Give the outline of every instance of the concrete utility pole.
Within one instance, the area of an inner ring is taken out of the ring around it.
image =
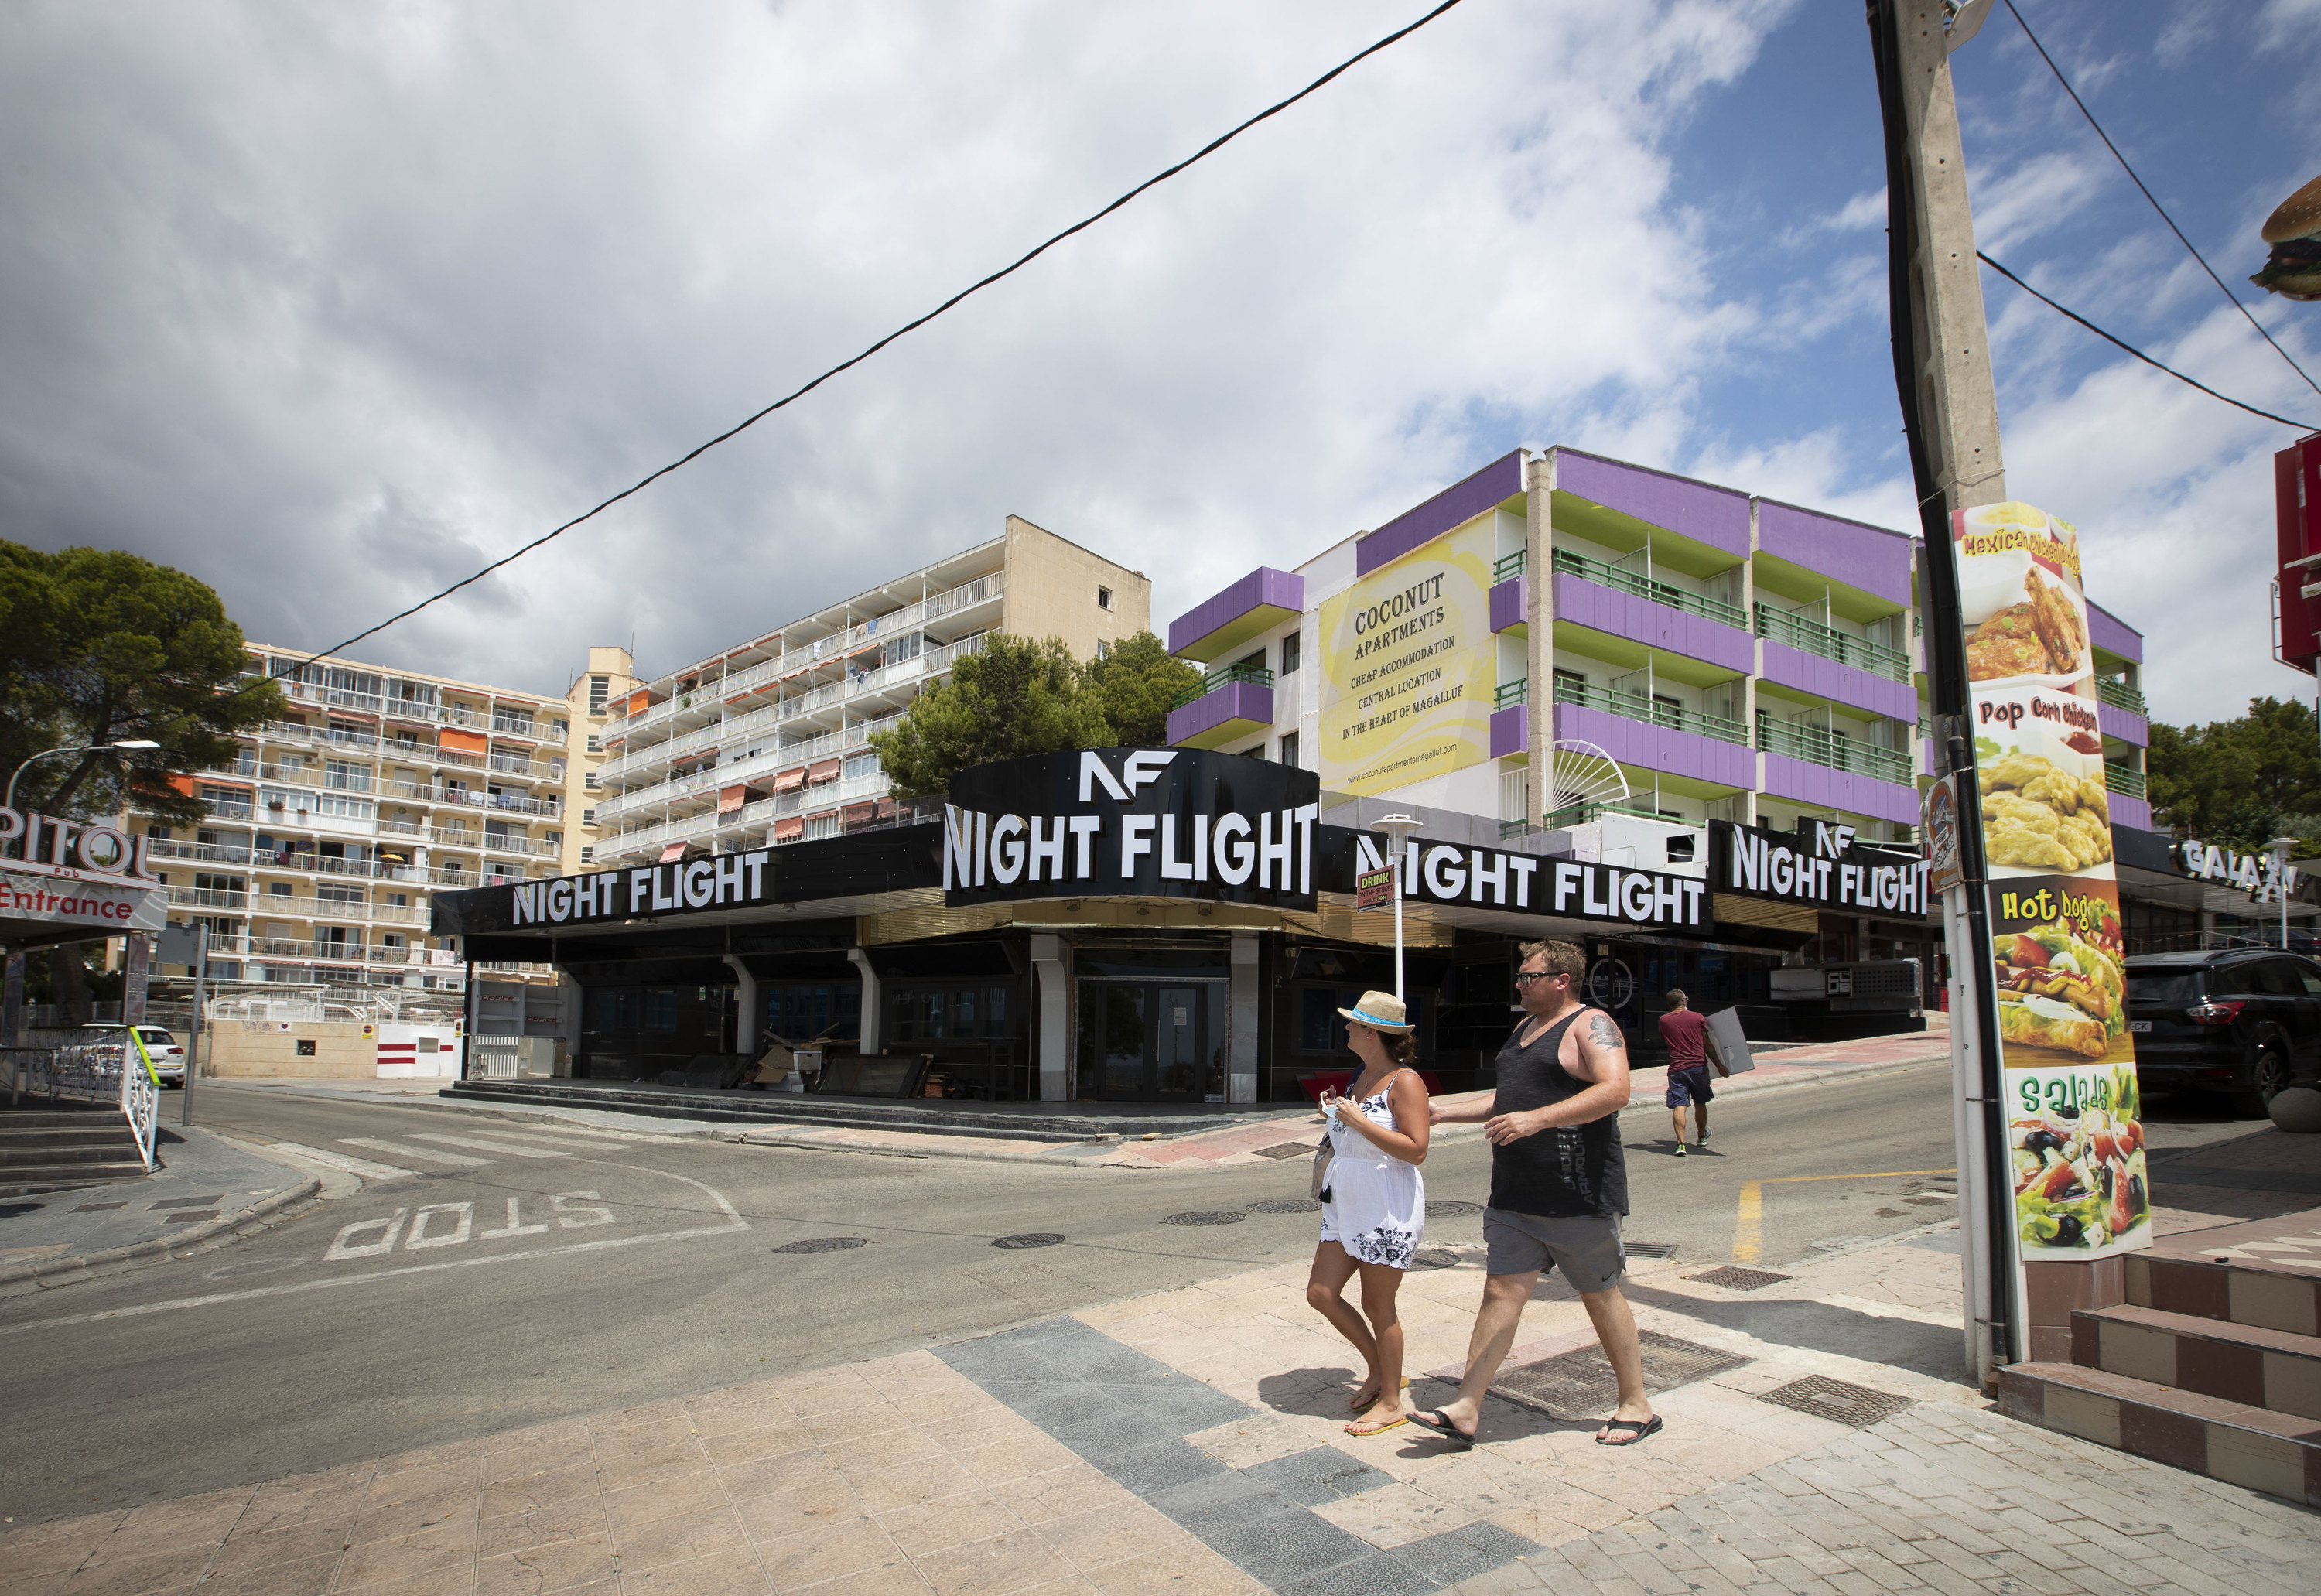
[[[1995,1390],[1997,1369],[2022,1356],[2024,1313],[2015,1288],[2013,1217],[1979,795],[1968,721],[1961,614],[1950,525],[1951,512],[2006,499],[2004,467],[1964,159],[1948,56],[1978,29],[1992,0],[1868,0],[1884,120],[1889,184],[1890,304],[1896,370],[1925,545],[1919,594],[1936,743],[1956,780],[1963,883],[1945,894],[1945,928],[1951,971],[1954,1124],[1960,1173],[1966,1354],[1984,1391]]]

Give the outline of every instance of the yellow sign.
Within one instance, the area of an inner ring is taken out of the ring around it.
[[[1489,601],[1495,537],[1494,520],[1487,515],[1376,570],[1320,607],[1324,678],[1319,731],[1319,770],[1324,789],[1365,796],[1400,789],[1488,761],[1497,674],[1496,642],[1490,629]]]

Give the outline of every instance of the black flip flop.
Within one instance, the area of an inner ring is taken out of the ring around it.
[[[1607,1435],[1600,1435],[1595,1438],[1597,1445],[1611,1446],[1629,1446],[1661,1432],[1663,1427],[1661,1417],[1656,1414],[1647,1421],[1612,1419],[1606,1422],[1606,1432],[1629,1431],[1625,1439],[1613,1439]]]
[[[1475,1444],[1475,1437],[1460,1431],[1440,1409],[1428,1411],[1413,1410],[1409,1416],[1411,1422],[1443,1437],[1452,1443],[1452,1450],[1462,1451],[1472,1449]]]

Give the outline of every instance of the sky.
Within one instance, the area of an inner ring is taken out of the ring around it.
[[[329,6],[11,2],[0,18],[0,537],[129,549],[199,575],[254,640],[324,649],[567,520],[926,309],[1426,9],[1422,0],[1069,5],[1058,0],[691,0],[673,6],[423,1]],[[1887,339],[1882,149],[1866,28],[1848,0],[1469,0],[1453,12],[1011,278],[603,516],[351,652],[377,662],[561,695],[594,643],[621,643],[653,676],[1029,519],[1151,576],[1156,626],[1260,563],[1290,567],[1520,444],[1565,443],[1915,532]],[[2154,716],[2192,723],[2313,686],[2271,659],[2271,453],[2297,437],[2144,368],[1985,272],[2009,491],[2080,525],[2092,597],[2145,633]],[[2243,302],[2321,379],[2321,312],[2253,289],[2263,217],[2321,167],[2308,87],[2321,73],[2321,0],[2017,0],[2106,128]],[[2321,426],[2321,397],[2254,336],[2098,143],[2002,6],[1953,60],[1981,247],[2046,293],[2213,388]]]

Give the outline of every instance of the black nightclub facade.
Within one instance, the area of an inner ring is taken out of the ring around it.
[[[1376,806],[1325,806],[1316,773],[1267,760],[1179,747],[1088,751],[1012,761],[961,772],[936,818],[770,848],[438,895],[433,928],[473,960],[551,960],[580,993],[566,1066],[576,1079],[694,1081],[778,1035],[794,1044],[826,1039],[824,1092],[916,1096],[936,1076],[956,1095],[1006,1100],[1248,1103],[1297,1099],[1301,1078],[1345,1067],[1340,1008],[1368,987],[1392,987],[1392,910],[1355,908],[1356,875],[1385,864],[1392,844],[1360,824]],[[1405,966],[1424,1061],[1449,1090],[1483,1084],[1510,1022],[1517,942],[1551,935],[1579,941],[1591,953],[1590,995],[1616,1013],[1649,1057],[1658,992],[1679,984],[1709,1007],[1766,1005],[1770,971],[1809,934],[1770,927],[1831,910],[1923,921],[1925,865],[1915,852],[1863,846],[1847,828],[1813,821],[1790,834],[1712,821],[1707,858],[1615,864],[1561,852],[1558,834],[1413,836],[1399,859],[1409,948]]]

